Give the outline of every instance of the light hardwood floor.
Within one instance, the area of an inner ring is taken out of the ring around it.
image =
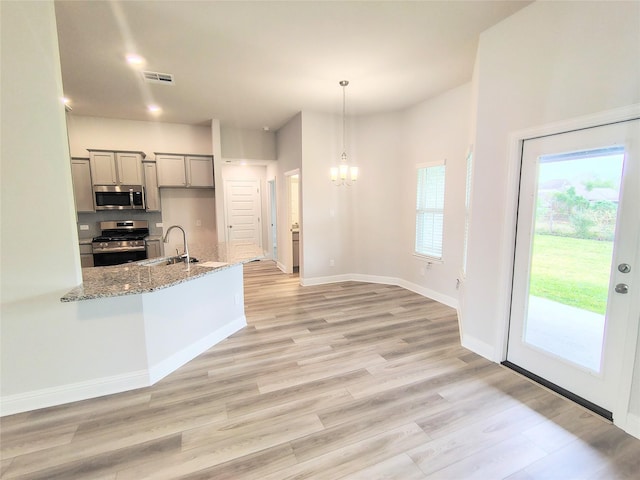
[[[300,288],[297,276],[281,274],[271,262],[255,262],[245,266],[246,312],[249,326],[149,388],[6,417],[1,420],[2,478],[119,480],[124,479],[262,479],[456,479],[593,479],[640,478],[640,441],[572,403],[461,347],[455,310],[398,287],[352,282]]]

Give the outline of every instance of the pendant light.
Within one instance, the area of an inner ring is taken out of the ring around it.
[[[343,142],[343,149],[339,166],[330,168],[331,179],[334,184],[338,186],[350,186],[358,179],[358,167],[353,165],[348,165],[345,145],[346,143],[346,87],[350,82],[346,80],[339,81],[339,84],[343,90],[342,128]]]

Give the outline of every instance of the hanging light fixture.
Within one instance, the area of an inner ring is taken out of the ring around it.
[[[342,185],[351,186],[358,178],[358,166],[348,166],[345,144],[346,142],[346,87],[350,82],[346,80],[343,80],[338,83],[343,89],[343,102],[342,117],[343,151],[341,155],[341,160],[339,166],[330,168],[332,182],[338,186]]]

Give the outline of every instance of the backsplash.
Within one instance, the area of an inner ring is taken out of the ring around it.
[[[101,211],[93,213],[78,213],[78,234],[79,238],[92,238],[101,234],[99,222],[104,221],[137,220],[147,220],[149,224],[150,235],[163,235],[162,227],[156,227],[156,223],[162,223],[162,213],[156,212],[118,211]],[[84,230],[80,229],[80,225],[87,225],[90,229]]]

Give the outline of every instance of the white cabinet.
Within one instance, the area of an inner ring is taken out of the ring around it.
[[[92,179],[94,185],[143,185],[142,160],[146,154],[142,152],[116,151],[95,150],[89,150]]]
[[[90,165],[90,160],[87,158],[72,158],[71,163],[72,179],[76,211],[79,212],[91,212],[95,211],[93,202],[92,183]]]
[[[160,211],[161,209],[160,199],[157,176],[157,167],[155,162],[143,162],[144,180],[146,200],[146,211]]]
[[[213,157],[205,155],[187,155],[156,153],[156,158],[159,187],[177,187],[200,188],[214,188],[213,165]]]

